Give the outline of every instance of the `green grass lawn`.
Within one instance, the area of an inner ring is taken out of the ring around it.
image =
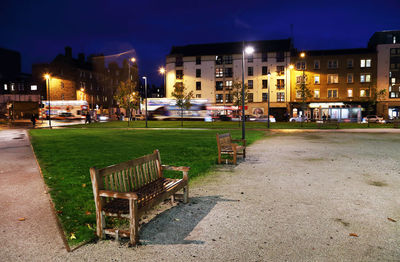
[[[201,121],[183,121],[183,128],[196,128],[219,129],[242,129],[238,122],[226,121],[207,122]],[[279,122],[275,123],[270,123],[270,129],[318,129],[318,124],[314,122],[304,123],[303,124],[295,122]],[[109,121],[111,122],[94,123],[87,125],[75,125],[71,127],[78,128],[128,128],[128,123],[127,121]],[[148,128],[181,128],[181,121],[148,121]],[[267,122],[246,122],[246,129],[267,129]],[[349,128],[368,128],[368,124],[348,123],[340,123],[340,128],[348,129]],[[145,128],[145,121],[133,121],[129,123],[129,128]],[[393,128],[393,124],[384,124],[370,123],[369,128]],[[327,127],[323,129],[332,129],[337,127],[331,126]]]
[[[219,130],[158,130],[116,129],[101,129],[97,128],[83,129],[66,128],[68,129],[49,130],[45,129],[30,130],[33,146],[54,203],[65,233],[70,244],[74,245],[94,238],[96,223],[95,207],[93,197],[89,171],[89,167],[96,166],[100,168],[152,153],[154,149],[160,149],[162,164],[191,166],[189,177],[194,178],[206,174],[216,164],[217,156],[217,150],[215,134],[219,132],[227,132]],[[248,131],[246,138],[250,144],[265,135],[262,131]],[[240,138],[240,130],[231,130],[232,138]],[[170,177],[181,177],[181,172],[165,174]],[[103,125],[114,125],[120,122],[110,122]]]

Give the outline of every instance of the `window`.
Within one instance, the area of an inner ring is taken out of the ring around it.
[[[360,74],[360,82],[362,83],[366,83],[371,82],[371,75],[369,74]]]
[[[347,89],[347,97],[353,97],[353,89]]]
[[[302,95],[301,91],[296,91],[296,98],[299,99],[303,96]]]
[[[396,36],[393,36],[392,41],[393,39],[392,43],[395,44],[396,44]]]
[[[251,54],[249,54],[247,58],[247,62],[250,63],[254,62],[253,61],[253,55]]]
[[[218,91],[223,90],[223,82],[221,81],[216,81],[216,90]]]
[[[338,60],[328,60],[328,69],[334,69],[338,68]]]
[[[229,80],[225,81],[225,83],[226,89],[231,90],[233,85],[233,81],[232,80]]]
[[[31,85],[31,91],[36,91],[37,89],[37,85]],[[5,90],[6,90],[6,89],[5,88]]]
[[[314,75],[314,84],[320,84],[320,75]]]
[[[303,76],[302,75],[300,76],[296,76],[296,84],[300,84],[303,83]]]
[[[175,67],[176,66],[182,66],[183,64],[183,58],[181,57],[176,57]]]
[[[267,102],[268,98],[268,93],[262,93],[262,102]]]
[[[216,103],[223,103],[223,94],[216,94]]]
[[[283,75],[284,73],[284,66],[277,66],[277,69],[276,70],[278,75]]]
[[[367,68],[371,67],[371,59],[361,59],[360,62],[360,67],[363,68]]]
[[[354,78],[352,72],[351,74],[347,74],[347,83],[353,83],[354,82]]]
[[[64,100],[64,94],[61,94],[61,100]]]
[[[201,56],[196,56],[196,65],[200,65],[201,63]]]
[[[320,61],[318,60],[314,60],[314,69],[320,69]]]
[[[196,82],[196,90],[201,90],[201,82]]]
[[[336,89],[328,89],[328,98],[337,98],[338,96],[338,90]]]
[[[299,61],[301,62],[296,62],[296,69],[299,70],[306,70],[306,62],[304,61]]]
[[[16,84],[18,85],[18,89],[19,91],[23,91],[24,89],[24,85],[25,84],[21,83]]]
[[[253,93],[248,93],[248,97],[246,98],[248,98],[248,102],[250,103],[253,102]]]
[[[216,63],[217,65],[221,65],[223,62],[223,57],[221,56],[216,56]]]
[[[8,90],[8,88],[7,84],[4,84],[4,90]]]
[[[262,87],[263,89],[267,89],[268,87],[268,80],[262,80]]]
[[[253,76],[253,67],[248,67],[248,76]]]
[[[183,79],[183,70],[176,70],[176,79]]]
[[[253,80],[248,80],[248,89],[253,89]]]
[[[225,68],[224,71],[225,77],[232,77],[233,75],[233,69],[231,68]]]
[[[360,97],[369,97],[369,89],[360,89]]]
[[[285,93],[283,92],[277,92],[277,102],[284,102],[285,100]]]
[[[262,53],[262,62],[267,62],[268,60],[268,54],[266,53]]]
[[[319,89],[315,89],[314,92],[314,98],[320,98],[320,90]]]
[[[282,52],[277,52],[276,55],[276,62],[284,62],[284,52],[280,51]]]
[[[268,67],[266,66],[262,66],[262,75],[267,75],[268,73]]]
[[[233,95],[231,94],[226,94],[225,97],[225,102],[228,103],[232,103],[233,99]]]
[[[201,69],[196,69],[196,77],[201,77]]]
[[[277,79],[277,83],[276,86],[278,89],[286,87],[285,86],[284,79]]]
[[[224,77],[223,76],[223,68],[216,68],[216,72],[215,76],[218,78]]]
[[[196,94],[196,98],[201,98],[201,94]]]
[[[63,88],[64,88],[64,83],[62,82],[60,82],[60,87]]]
[[[232,64],[232,60],[233,62],[232,56],[225,56],[224,59],[224,63],[227,64]]]
[[[391,78],[391,83],[393,86],[396,82],[396,78]]]
[[[339,83],[338,78],[338,74],[328,74],[328,84],[335,84]]]
[[[347,68],[353,68],[354,64],[354,63],[353,59],[348,59],[347,62]]]

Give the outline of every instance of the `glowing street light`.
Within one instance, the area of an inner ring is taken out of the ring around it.
[[[304,58],[306,56],[305,52],[301,52],[300,55],[301,58]]]
[[[52,128],[51,125],[51,104],[50,87],[50,76],[51,78],[50,74],[46,73],[45,75],[44,73],[44,77],[46,80],[46,87],[48,96],[49,110],[49,126],[50,130]]]
[[[254,48],[250,46],[245,47],[244,45],[244,41],[243,40],[242,59],[242,139],[245,139],[245,86],[244,79],[245,61],[245,53],[249,55],[253,53],[254,53]]]
[[[290,70],[294,69],[294,67],[291,63],[291,65],[289,65],[289,69],[292,69]]]
[[[162,67],[159,69],[159,73],[163,75],[163,84],[164,92],[166,92],[166,86],[165,88],[166,82],[166,71],[164,67]]]

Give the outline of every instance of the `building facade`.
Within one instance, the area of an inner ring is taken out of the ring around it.
[[[233,90],[235,83],[241,83],[242,79],[243,45],[241,41],[231,43],[207,44],[173,47],[166,60],[166,97],[170,99],[175,84],[183,84],[188,92],[193,91],[195,98],[207,99],[213,105],[213,109],[222,114],[230,109],[235,109],[234,104]],[[254,47],[254,53],[250,55],[245,54],[244,61],[244,78],[248,88],[248,96],[245,110],[247,115],[262,115],[267,113],[268,86],[270,90],[270,114],[274,115],[278,120],[284,118],[289,107],[290,95],[290,72],[288,68],[290,61],[291,43],[290,39],[278,40],[246,42],[246,46]]]

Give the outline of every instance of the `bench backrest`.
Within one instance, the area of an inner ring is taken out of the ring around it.
[[[161,161],[159,151],[155,150],[153,154],[146,155],[142,157],[110,166],[101,169],[91,168],[95,171],[92,175],[92,184],[97,186],[97,190],[109,190],[117,192],[132,192],[156,180],[162,176]]]
[[[225,147],[230,147],[232,143],[231,138],[231,137],[230,133],[220,134],[217,133],[216,136],[217,140],[218,150]]]

